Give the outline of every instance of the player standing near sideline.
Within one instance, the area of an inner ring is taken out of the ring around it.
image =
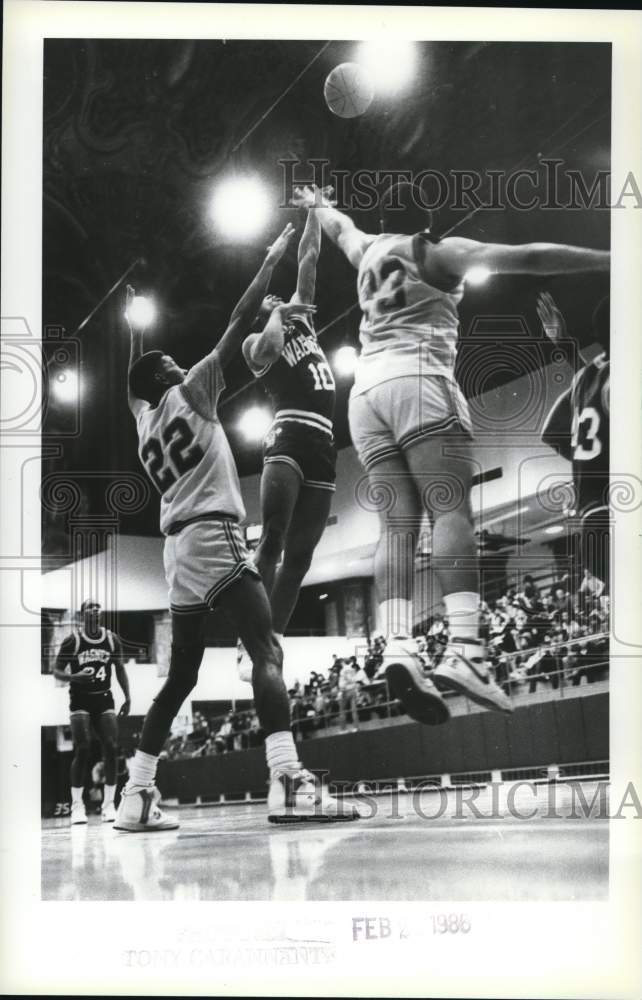
[[[252,682],[257,713],[266,735],[266,753],[270,776],[267,817],[273,822],[355,819],[359,813],[345,809],[322,788],[317,788],[314,776],[302,768],[292,737],[288,696],[281,674],[282,652],[273,632],[268,598],[256,568],[251,561],[237,524],[245,517],[238,476],[231,450],[217,414],[218,399],[224,387],[223,369],[239,348],[266,292],[273,269],[284,253],[295,229],[289,224],[270,248],[260,270],[234,310],[226,330],[216,347],[187,373],[159,350],[142,354],[142,332],[132,329],[129,375],[129,406],[136,420],[141,461],[161,495],[160,527],[165,536],[164,561],[172,618],[172,645],[168,678],[148,711],[114,828],[131,832],[178,828],[178,822],[158,809],[160,794],[154,785],[158,758],[178,710],[196,684],[203,653],[206,614],[216,603],[232,621],[253,662]]]
[[[115,804],[118,730],[113,696],[111,690],[111,674],[113,665],[125,699],[119,711],[120,716],[129,715],[130,699],[128,678],[122,660],[122,649],[118,636],[100,625],[101,608],[98,602],[87,598],[81,605],[82,625],[63,640],[55,662],[54,676],[70,685],[70,721],[74,750],[71,766],[71,825],[87,824],[87,817],[83,797],[88,771],[92,724],[102,744],[105,773],[104,795],[101,813],[103,822],[114,822],[116,817]]]
[[[385,518],[375,558],[375,575],[383,625],[390,639],[386,651],[389,685],[413,718],[430,723],[444,722],[450,713],[433,684],[425,678],[416,654],[407,643],[413,627],[412,597],[414,553],[424,511],[432,517],[432,558],[451,629],[451,639],[433,678],[440,687],[455,689],[487,708],[510,711],[510,702],[491,677],[479,631],[479,569],[470,497],[474,469],[472,429],[467,404],[456,382],[454,372],[458,334],[458,306],[464,294],[464,276],[472,267],[485,267],[495,273],[552,274],[609,269],[609,253],[547,242],[521,245],[488,244],[460,237],[435,238],[430,231],[430,213],[421,206],[421,192],[406,183],[390,188],[381,202],[382,236],[359,231],[351,220],[313,188],[296,188],[292,204],[315,209],[325,232],[342,250],[358,272],[358,296],[363,315],[360,330],[361,351],[349,404],[349,421],[353,442],[373,487],[388,482],[395,492],[394,518],[402,518],[411,540],[401,567],[387,540]]]
[[[262,382],[274,405],[274,421],[265,439],[261,483],[262,536],[253,558],[270,598],[274,630],[280,642],[294,609],[302,582],[310,566],[314,551],[326,526],[335,485],[336,451],[333,434],[335,387],[333,375],[315,332],[311,311],[315,296],[316,270],[321,240],[321,227],[316,213],[309,211],[298,251],[298,274],[296,290],[287,305],[276,296],[266,296],[257,317],[264,330],[250,335],[243,343],[243,354],[252,374]],[[249,680],[246,657],[240,663],[241,678]]]
[[[580,522],[580,530],[575,540],[574,552],[575,572],[587,570],[609,588],[609,512],[610,372],[608,354],[610,335],[610,299],[608,295],[599,302],[593,314],[592,325],[598,352],[589,348],[580,349],[580,356],[585,363],[576,374],[569,389],[560,395],[547,417],[542,433],[542,439],[572,463],[575,506]],[[565,320],[549,292],[538,296],[537,309],[545,333],[554,342],[567,337]]]

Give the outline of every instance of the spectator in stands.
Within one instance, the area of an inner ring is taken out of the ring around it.
[[[352,663],[346,663],[343,667],[339,676],[340,711],[341,725],[345,729],[346,719],[346,711],[349,711],[351,716],[353,731],[358,729],[359,722],[357,708],[357,696],[358,690],[357,671]]]
[[[316,691],[313,705],[315,713],[317,728],[323,728],[328,725],[328,721],[326,717],[327,703],[326,695],[322,687],[320,685]]]
[[[578,595],[581,607],[585,608],[588,603],[593,599],[599,599],[603,593],[605,588],[605,584],[595,576],[591,574],[590,570],[585,569],[583,579],[578,592]]]
[[[230,711],[226,716],[221,726],[216,734],[215,739],[219,744],[223,748],[224,752],[229,751],[232,747],[233,736],[232,715]]]
[[[381,636],[373,636],[372,640],[369,644],[368,652],[364,666],[364,670],[368,678],[371,680],[379,673],[383,666],[383,656],[385,648],[385,639]]]

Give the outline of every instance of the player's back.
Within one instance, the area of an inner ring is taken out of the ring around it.
[[[161,495],[160,528],[166,534],[186,520],[208,514],[224,514],[242,520],[245,516],[236,466],[227,438],[216,413],[218,397],[224,386],[223,376],[213,352],[191,369],[183,384],[173,386],[165,392],[158,405],[142,410],[136,419],[139,438],[139,457],[149,476]]]
[[[572,385],[570,400],[572,412],[572,454],[573,476],[578,510],[583,513],[590,508],[607,504],[608,499],[610,413],[609,393],[610,379],[610,364],[602,355],[578,372]]]
[[[365,251],[359,267],[358,280],[359,301],[363,314],[360,330],[361,352],[357,384],[376,383],[382,374],[387,378],[416,373],[443,375],[453,379],[458,335],[458,305],[463,295],[463,282],[447,292],[426,282],[420,258],[434,241],[428,233],[418,233],[413,236],[388,234],[377,237]]]

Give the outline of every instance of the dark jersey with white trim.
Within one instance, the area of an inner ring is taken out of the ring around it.
[[[579,372],[571,388],[572,428],[571,444],[572,450],[573,478],[579,512],[585,513],[588,509],[608,504],[610,409],[609,399],[610,379],[610,367],[608,361],[597,359]]]
[[[117,636],[107,629],[103,628],[95,639],[88,637],[82,629],[73,632],[64,639],[57,657],[56,666],[62,672],[71,675],[81,672],[87,666],[94,668],[95,673],[91,681],[82,683],[82,694],[100,694],[111,691],[112,668],[118,661],[121,655],[120,642]],[[75,685],[77,691],[79,686]]]
[[[610,407],[609,403],[610,369],[608,360],[602,355],[578,371],[569,390],[561,396],[555,404],[546,422],[543,438],[572,462],[575,505],[578,513],[583,514],[589,510],[608,505],[609,463]]]
[[[334,416],[335,398],[335,383],[332,371],[312,325],[304,316],[292,316],[286,325],[283,350],[278,360],[268,367],[253,373],[261,380],[272,401],[276,415],[290,416],[294,420],[299,413],[302,422],[306,412],[318,415],[324,424],[330,427]]]

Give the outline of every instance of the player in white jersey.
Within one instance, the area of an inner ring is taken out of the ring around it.
[[[382,513],[382,530],[375,558],[375,575],[383,627],[390,638],[386,649],[390,686],[413,717],[430,724],[445,721],[449,711],[432,683],[425,678],[408,638],[413,631],[412,588],[415,547],[424,512],[432,518],[432,564],[439,582],[450,626],[450,643],[433,677],[439,688],[453,688],[488,708],[510,711],[510,703],[490,675],[479,633],[479,573],[470,497],[474,469],[472,431],[467,405],[454,378],[458,328],[458,305],[463,295],[465,274],[473,267],[485,267],[496,273],[552,274],[609,269],[609,253],[546,242],[522,245],[487,244],[459,237],[435,239],[430,232],[430,214],[422,206],[422,193],[407,183],[388,189],[381,204],[382,236],[359,231],[350,219],[313,188],[296,188],[292,203],[316,210],[324,230],[358,271],[358,295],[363,315],[360,331],[361,350],[348,409],[352,438],[374,493],[384,487],[391,496],[391,508]],[[410,539],[402,556],[388,535],[395,521],[403,526],[404,537]]]
[[[187,372],[159,350],[143,354],[141,330],[131,329],[129,404],[137,425],[140,459],[161,495],[160,527],[165,536],[164,561],[172,618],[172,646],[168,678],[149,709],[115,822],[115,829],[131,832],[177,828],[178,822],[158,809],[160,795],[154,784],[158,758],[177,712],[195,686],[204,650],[205,616],[215,603],[230,618],[253,662],[252,680],[257,714],[266,735],[266,753],[270,776],[267,817],[273,822],[297,822],[307,820],[344,820],[358,818],[356,810],[342,808],[300,763],[290,728],[289,701],[281,673],[282,651],[273,632],[268,597],[248,553],[238,525],[245,515],[237,472],[227,439],[217,415],[218,400],[224,385],[223,368],[241,346],[265,294],[274,267],[284,253],[294,229],[289,225],[268,251],[262,267],[233,312],[223,337],[211,352]]]

